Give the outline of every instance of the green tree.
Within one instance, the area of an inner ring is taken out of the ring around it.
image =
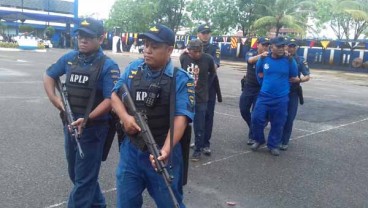
[[[50,26],[46,27],[46,28],[44,32],[45,36],[49,39],[53,38],[52,37],[55,33],[55,28],[51,26]]]
[[[107,28],[110,29],[114,27],[120,27],[123,31],[136,32],[142,32],[146,31],[149,26],[153,24],[159,23],[164,24],[176,31],[181,24],[182,20],[185,19],[184,11],[186,2],[186,0],[160,0],[156,1],[148,0],[117,0],[110,11],[109,19],[106,22]]]
[[[269,30],[274,27],[276,31],[276,36],[278,36],[281,28],[285,27],[294,29],[302,33],[304,32],[307,26],[306,24],[307,20],[307,16],[309,12],[308,8],[310,7],[311,3],[307,1],[287,0],[271,0],[261,6],[261,10],[265,10],[268,15],[261,17],[254,22],[253,27],[256,29],[265,29]]]
[[[351,39],[355,41],[368,29],[368,4],[363,0],[317,0],[317,9],[314,15],[314,17],[318,20],[316,25],[323,28],[327,23],[334,32],[338,39]]]
[[[30,33],[34,31],[34,27],[33,27],[29,25],[20,25],[19,28],[19,32],[24,33]]]

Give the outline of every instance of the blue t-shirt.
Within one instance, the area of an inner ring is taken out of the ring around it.
[[[110,58],[106,59],[99,78],[97,86],[97,90],[101,90],[105,99],[111,99],[111,92],[120,75],[120,70],[117,64]],[[72,51],[62,56],[55,64],[53,64],[46,72],[47,75],[54,79],[56,79],[61,76],[70,72],[72,64],[75,60],[75,58],[79,55],[79,51]],[[78,64],[87,70],[90,65],[95,59],[100,57],[104,55],[102,49],[100,48],[97,53],[93,58],[86,58],[83,60],[78,60]],[[76,118],[83,117],[83,115],[76,115],[75,114]],[[106,118],[107,114],[99,119]]]
[[[260,92],[264,95],[274,98],[282,97],[288,95],[290,90],[290,85],[289,78],[298,76],[298,72],[297,65],[295,59],[284,56],[280,58],[272,58],[270,54],[269,56],[259,59],[256,64],[256,69],[257,75],[262,72],[264,76],[262,80],[257,76],[258,79],[261,80],[261,88]]]
[[[194,117],[194,100],[195,98],[194,81],[189,74],[182,69],[178,69],[176,76],[176,107],[175,116],[186,116],[191,123]],[[125,69],[112,91],[117,92],[120,88],[124,82],[130,89],[130,87],[132,80],[138,69],[143,70],[142,75],[142,79],[149,80],[154,78],[160,76],[159,71],[152,71],[149,66],[145,64],[143,59],[138,59],[129,64]],[[171,60],[167,64],[164,70],[164,74],[170,77],[173,77],[174,67]]]

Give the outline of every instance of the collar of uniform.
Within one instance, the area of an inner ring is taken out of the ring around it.
[[[173,70],[174,72],[173,68],[174,70],[173,64],[170,58],[164,69],[162,70],[166,70],[164,72],[167,76],[172,77],[173,77]],[[143,62],[139,67],[143,67],[141,68],[144,69],[150,70],[148,65]]]
[[[92,63],[96,58],[101,56],[103,53],[102,49],[100,46],[96,53],[91,55],[87,57],[85,57],[83,58],[83,62],[86,64]],[[79,53],[78,52],[78,56],[81,57],[83,56],[83,54]]]

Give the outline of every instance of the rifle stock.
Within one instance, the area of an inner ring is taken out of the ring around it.
[[[141,129],[140,136],[142,136],[147,147],[149,152],[153,155],[157,168],[157,172],[161,174],[162,174],[163,178],[168,189],[170,195],[172,199],[174,207],[180,208],[178,207],[180,207],[178,203],[171,187],[172,178],[168,172],[167,168],[163,161],[156,159],[160,156],[160,152],[156,143],[149,127],[143,114],[137,111],[135,105],[127,87],[124,83],[120,89],[122,93],[122,100],[124,104],[127,108],[129,113],[132,113],[137,123],[140,127]]]
[[[77,146],[80,156],[83,160],[84,157],[84,154],[81,147],[79,140],[80,139],[80,135],[76,126],[72,126],[71,123],[74,122],[74,118],[68,99],[68,95],[67,93],[65,84],[61,82],[60,78],[59,77],[56,81],[57,86],[56,86],[61,96],[65,111],[64,114],[66,118],[67,125],[69,129],[69,132],[74,139],[76,140]]]

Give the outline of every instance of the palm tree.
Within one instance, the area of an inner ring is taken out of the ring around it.
[[[263,9],[262,13],[266,12],[267,16],[264,16],[256,20],[253,25],[255,29],[260,29],[269,28],[267,29],[276,28],[276,36],[278,36],[281,28],[284,27],[292,28],[300,32],[303,32],[306,25],[306,20],[307,16],[305,15],[310,11],[305,9],[310,7],[311,2],[307,1],[287,0],[276,0],[272,1],[268,1],[266,5],[260,5]]]

